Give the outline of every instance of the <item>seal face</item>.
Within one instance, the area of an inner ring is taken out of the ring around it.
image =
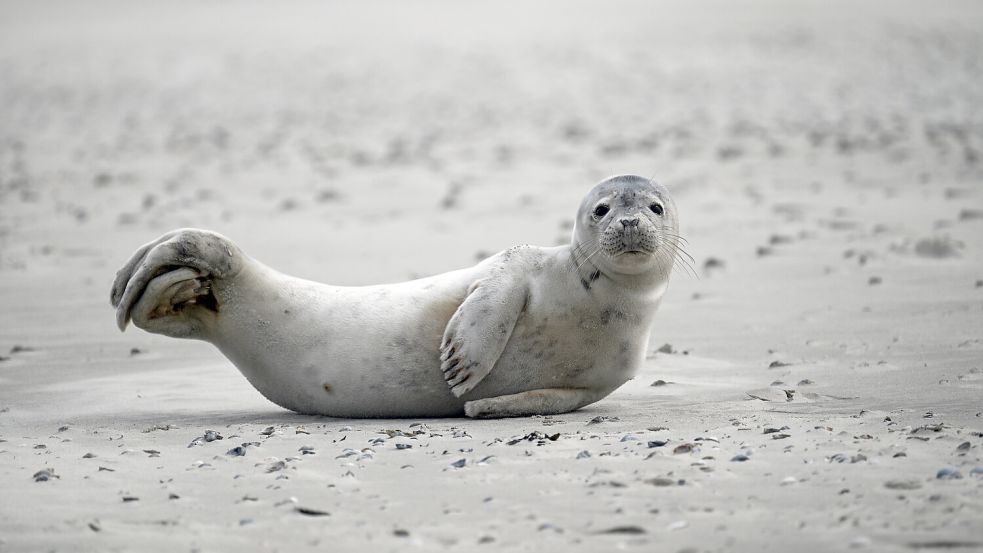
[[[492,417],[563,413],[597,401],[631,378],[643,362],[654,314],[667,285],[669,274],[682,252],[675,205],[665,187],[638,176],[617,176],[602,181],[587,194],[578,210],[571,245],[548,248],[519,245],[468,268],[418,280],[385,286],[335,287],[285,276],[250,258],[225,237],[209,231],[187,229],[175,230],[140,248],[118,273],[111,295],[121,330],[129,321],[150,332],[209,341],[225,353],[259,391],[278,405],[303,413],[359,417],[469,416]]]

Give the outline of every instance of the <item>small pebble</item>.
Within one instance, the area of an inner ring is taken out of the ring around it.
[[[664,446],[668,443],[668,440],[652,440],[647,443],[648,447],[651,448],[663,447]]]
[[[693,444],[685,443],[675,447],[672,454],[683,454],[692,452],[694,448]]]
[[[461,468],[465,466],[467,462],[465,458],[462,458],[452,463],[451,462],[451,466],[457,468]]]
[[[918,480],[906,480],[896,479],[885,482],[884,486],[889,489],[900,490],[912,490],[919,489],[923,486]]]
[[[626,434],[626,435],[622,437],[620,441],[623,442],[633,441],[637,441],[640,439],[636,436],[631,434]]]
[[[619,526],[596,532],[599,534],[608,534],[631,535],[645,534],[646,530],[641,527],[632,525],[630,526]]]
[[[299,451],[303,454],[301,455],[312,455],[316,454],[315,448],[312,446],[307,445],[299,447]]]
[[[409,449],[413,447],[412,444],[400,443],[396,443],[395,446],[397,450],[404,450]]]
[[[53,469],[43,469],[34,473],[33,478],[35,482],[44,482],[48,481],[53,478],[61,478],[55,474]]]
[[[961,452],[965,451],[968,451],[971,447],[971,443],[967,441],[962,443],[957,446],[956,450]]]
[[[655,381],[650,385],[654,387],[664,386],[667,384],[665,380],[660,379]]]
[[[229,450],[225,453],[230,456],[242,456],[246,455],[246,448],[242,446],[237,446]]]
[[[582,450],[577,454],[576,459],[583,459],[590,458],[591,454],[586,450]]]
[[[677,484],[676,480],[670,478],[664,477],[656,477],[649,479],[645,480],[645,484],[646,483],[659,487],[673,486]]]
[[[953,479],[959,479],[963,478],[962,474],[957,469],[951,468],[943,468],[938,471],[935,478],[944,480]]]
[[[210,442],[225,439],[218,432],[211,430],[207,430],[204,434],[203,438],[205,442]]]
[[[299,506],[295,507],[295,511],[301,514],[309,516],[329,516],[331,513],[322,510],[305,507]]]
[[[738,453],[740,454],[737,454],[733,457],[731,459],[732,462],[744,462],[748,460],[749,460],[749,456],[743,453]]]

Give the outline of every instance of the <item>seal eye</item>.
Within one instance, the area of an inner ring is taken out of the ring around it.
[[[603,204],[599,204],[601,205],[596,206],[593,213],[595,217],[600,218],[604,217],[610,210],[609,206]]]
[[[664,212],[664,210],[663,206],[657,203],[654,203],[650,205],[650,210],[657,215],[661,216]]]

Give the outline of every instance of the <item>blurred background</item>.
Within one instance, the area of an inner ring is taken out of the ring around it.
[[[65,305],[86,312],[87,326],[108,337],[113,317],[105,301],[113,274],[137,246],[172,228],[195,225],[224,232],[255,257],[290,274],[340,284],[390,282],[457,268],[517,243],[549,245],[567,242],[580,197],[599,179],[619,172],[653,176],[674,190],[698,273],[725,266],[736,272],[788,238],[774,233],[776,220],[791,224],[792,238],[875,227],[869,219],[849,220],[858,200],[843,191],[870,190],[885,198],[900,191],[948,191],[959,207],[976,202],[983,146],[983,4],[976,2],[729,1],[503,2],[231,2],[210,0],[190,2],[3,2],[0,6],[0,276],[9,306],[4,330],[30,340],[27,323],[49,329]],[[708,293],[683,274],[669,303]],[[909,221],[922,217],[917,201],[897,213]],[[796,275],[785,269],[763,273],[779,279]]]

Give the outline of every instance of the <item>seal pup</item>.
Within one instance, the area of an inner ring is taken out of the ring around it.
[[[606,178],[587,193],[577,213],[571,244],[557,247],[516,246],[470,267],[404,283],[358,287],[331,286],[284,275],[247,256],[231,240],[209,230],[175,229],[138,249],[117,274],[110,296],[120,330],[130,322],[149,332],[208,341],[226,355],[262,395],[280,406],[300,413],[344,417],[500,417],[555,414],[572,411],[602,399],[634,376],[644,359],[654,316],[681,250],[676,208],[666,187],[645,178],[631,175]]]

